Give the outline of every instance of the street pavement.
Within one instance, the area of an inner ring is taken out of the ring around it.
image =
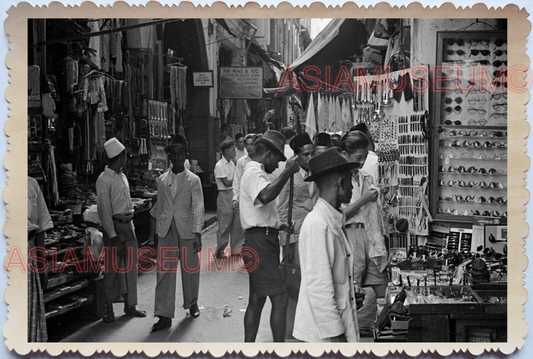
[[[131,318],[123,315],[123,303],[114,303],[115,323],[105,324],[101,320],[89,322],[74,319],[61,329],[58,340],[65,342],[242,342],[244,338],[244,328],[243,321],[248,298],[248,277],[242,265],[235,264],[232,256],[228,268],[228,260],[215,260],[214,255],[216,247],[216,224],[205,230],[202,236],[203,245],[202,256],[202,269],[200,277],[199,305],[201,313],[200,318],[192,319],[187,316],[188,312],[182,308],[183,302],[181,286],[181,274],[177,272],[177,288],[175,317],[170,329],[150,334],[150,328],[159,319],[153,316],[156,279],[155,271],[140,274],[138,284],[138,307],[148,313],[147,318]],[[266,301],[257,338],[257,342],[273,342],[269,324],[270,303]],[[69,329],[76,330],[73,334],[69,334]]]

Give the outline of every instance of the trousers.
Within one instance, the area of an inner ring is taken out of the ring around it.
[[[169,231],[165,237],[159,239],[158,243],[157,260],[158,267],[157,272],[157,282],[155,292],[155,315],[170,318],[174,318],[176,295],[176,288],[177,272],[181,272],[183,299],[183,309],[189,309],[198,301],[199,285],[201,265],[199,255],[195,253],[193,247],[194,239],[184,239],[180,237],[174,220],[172,220],[171,226]],[[180,263],[180,268],[178,271],[178,260]]]
[[[239,210],[233,210],[233,205],[232,201],[233,193],[230,189],[226,191],[219,191],[217,199],[217,215],[218,225],[216,254],[219,254],[219,251],[223,251],[229,243],[231,248],[231,253],[235,253],[238,248],[242,247],[244,238],[244,233],[241,226]]]

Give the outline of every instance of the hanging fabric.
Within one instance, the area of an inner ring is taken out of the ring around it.
[[[314,102],[312,93],[310,93],[309,100],[308,108],[306,114],[306,120],[305,125],[306,131],[312,139],[316,133],[317,123],[316,123]],[[320,93],[318,96],[319,102],[320,104]]]
[[[346,131],[351,127],[350,125],[351,119],[351,115],[349,107],[349,98],[344,98],[342,102],[342,111],[341,109],[342,117],[342,127],[341,131]]]
[[[317,119],[319,131],[322,133],[327,124],[325,121],[326,121],[325,108],[324,99],[322,94],[318,93],[318,102],[317,111],[318,115]]]
[[[334,132],[338,132],[342,131],[343,128],[342,113],[339,96],[335,96],[335,123]]]

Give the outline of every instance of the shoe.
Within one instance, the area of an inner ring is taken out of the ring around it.
[[[197,303],[194,303],[189,310],[191,318],[198,318],[200,316],[200,312]]]
[[[171,318],[166,317],[162,316],[159,316],[159,321],[151,327],[151,331],[152,333],[155,332],[170,328],[172,324],[172,322]]]
[[[140,310],[134,306],[132,307],[123,309],[126,316],[135,317],[146,317],[146,312],[141,310]]]
[[[113,323],[115,320],[112,304],[107,304],[106,306],[106,310],[103,318],[102,319],[104,323]]]

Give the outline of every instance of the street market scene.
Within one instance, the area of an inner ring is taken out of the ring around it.
[[[28,342],[508,342],[508,224],[507,19],[383,18],[256,18],[124,19],[36,18],[28,20],[28,265]]]

